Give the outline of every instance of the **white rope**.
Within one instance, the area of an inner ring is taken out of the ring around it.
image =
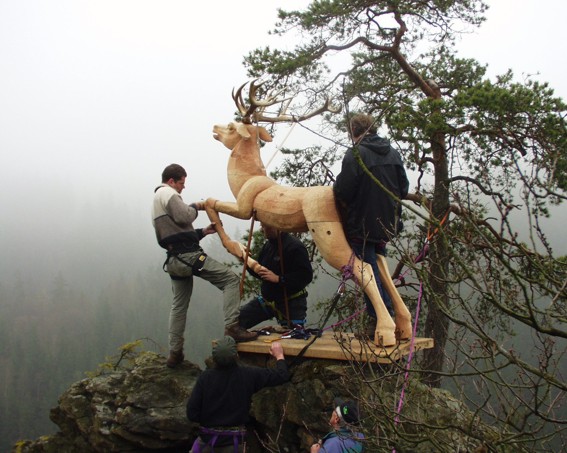
[[[294,122],[286,135],[280,145],[276,145],[276,149],[268,162],[265,166],[265,168],[268,168],[272,161],[283,146],[286,141],[290,135],[294,128],[297,123]]]

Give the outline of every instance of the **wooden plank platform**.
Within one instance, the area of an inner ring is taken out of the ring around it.
[[[357,339],[352,333],[325,331],[320,338],[316,339],[308,348],[304,354],[303,358],[313,358],[339,360],[349,360],[365,362],[390,363],[409,355],[411,342],[409,340],[390,347],[379,347],[371,342]],[[240,353],[268,354],[271,342],[280,340],[286,356],[296,356],[313,340],[313,336],[307,340],[299,339],[282,339],[280,334],[274,333],[268,336],[261,336],[256,340],[237,344],[237,348]],[[432,348],[434,343],[432,338],[419,338],[414,338],[414,351]]]

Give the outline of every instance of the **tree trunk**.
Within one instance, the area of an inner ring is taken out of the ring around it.
[[[429,281],[429,286],[431,293],[427,295],[428,309],[425,325],[425,336],[434,339],[434,347],[424,351],[424,357],[423,368],[426,372],[424,378],[425,383],[438,388],[441,384],[441,376],[437,373],[443,370],[445,355],[445,349],[448,337],[449,327],[449,320],[441,311],[440,307],[449,303],[447,284],[447,279],[449,256],[446,242],[440,239],[438,235],[434,235],[430,240],[429,269],[428,275]],[[442,220],[449,208],[448,171],[448,163],[444,135],[440,132],[432,137],[432,147],[435,170],[435,184],[432,205],[432,212],[435,219]],[[430,230],[436,230],[433,225]]]

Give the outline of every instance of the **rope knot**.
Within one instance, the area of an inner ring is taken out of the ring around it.
[[[353,267],[350,263],[346,265],[342,266],[340,270],[342,275],[342,281],[345,282],[348,280],[354,279],[354,274]]]

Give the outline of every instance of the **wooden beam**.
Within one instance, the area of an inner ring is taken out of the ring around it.
[[[316,339],[307,349],[302,357],[311,358],[382,363],[391,363],[399,360],[410,353],[411,340],[402,342],[394,346],[386,347],[379,347],[370,341],[359,340],[351,333],[325,331],[321,337]],[[269,336],[261,336],[256,340],[237,344],[238,351],[243,353],[264,354],[269,354],[270,344],[274,341],[281,341],[286,356],[296,356],[313,340],[313,336],[307,340],[297,339],[281,339],[281,335],[273,334]],[[418,338],[414,338],[414,351],[432,348],[434,343],[432,338]]]

